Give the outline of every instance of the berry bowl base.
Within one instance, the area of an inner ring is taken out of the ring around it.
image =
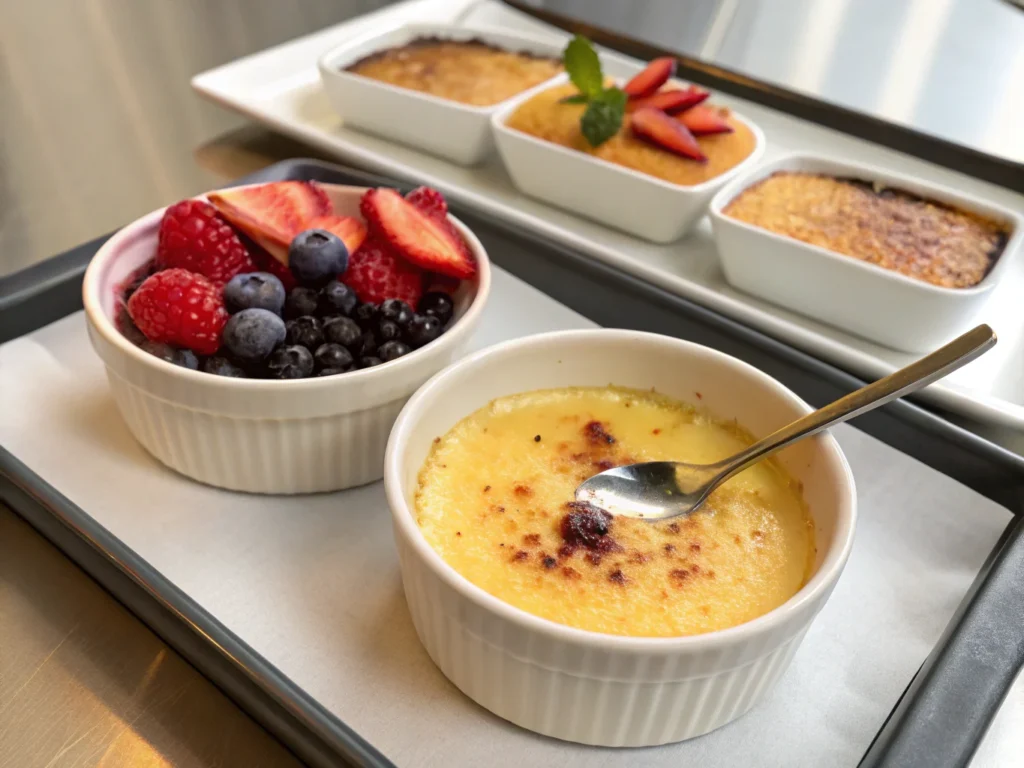
[[[485,250],[473,233],[453,216],[448,218],[465,240],[477,263],[475,277],[462,281],[453,298],[456,312],[446,332],[430,344],[390,363],[334,376],[286,381],[229,378],[183,368],[160,359],[135,346],[114,325],[123,304],[119,288],[154,257],[162,209],[146,215],[119,231],[99,250],[88,267],[82,287],[89,339],[106,368],[112,394],[128,428],[144,448],[165,465],[195,480],[224,489],[265,494],[293,494],[342,490],[382,478],[384,452],[391,428],[405,402],[420,385],[463,353],[478,323],[490,290],[490,264]],[[356,215],[364,188],[323,185],[339,215]]]

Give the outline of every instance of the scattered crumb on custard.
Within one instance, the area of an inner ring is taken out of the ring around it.
[[[595,473],[624,463],[672,458],[700,462],[714,461],[752,442],[750,435],[731,423],[716,422],[703,411],[655,393],[610,387],[545,390],[498,399],[458,424],[433,447],[420,474],[415,503],[417,519],[426,538],[448,563],[472,582],[513,605],[552,620],[593,631],[642,636],[676,636],[711,631],[747,621],[783,603],[805,583],[813,566],[813,524],[799,492],[778,464],[768,460],[737,476],[713,494],[703,511],[686,520],[655,523],[611,516],[572,499],[576,484]],[[449,532],[455,527],[464,534],[456,539]]]
[[[722,211],[727,216],[942,287],[959,289],[974,286],[984,278],[1007,242],[1007,234],[996,222],[894,189],[873,186],[865,182],[813,174],[780,171],[740,192]]]

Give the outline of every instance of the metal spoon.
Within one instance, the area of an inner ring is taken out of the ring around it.
[[[576,490],[575,499],[593,504],[613,514],[657,520],[691,514],[699,508],[716,487],[740,471],[798,440],[859,415],[932,383],[980,356],[996,343],[996,333],[987,325],[980,325],[931,354],[812,413],[782,428],[735,455],[712,464],[702,465],[665,461],[631,464],[604,471],[584,481]]]

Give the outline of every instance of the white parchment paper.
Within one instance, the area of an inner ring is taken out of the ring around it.
[[[346,492],[294,498],[253,496],[216,490],[187,480],[160,465],[135,442],[120,419],[78,313],[0,348],[0,443],[96,519],[346,723],[400,766],[777,766],[818,768],[855,765],[912,675],[929,652],[1009,518],[1008,511],[853,428],[840,426],[835,432],[853,468],[859,490],[860,524],[853,553],[840,583],[775,691],[749,715],[715,733],[683,744],[636,750],[589,748],[540,737],[500,720],[466,698],[435,669],[415,637],[402,592],[387,507],[380,483]],[[591,323],[498,269],[493,294],[474,346],[546,330],[587,326]],[[1016,691],[1001,713],[974,764],[978,766],[1018,766],[1023,697]]]

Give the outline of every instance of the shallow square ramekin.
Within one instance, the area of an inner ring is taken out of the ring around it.
[[[750,155],[734,167],[714,178],[697,185],[683,186],[547,141],[508,127],[506,122],[519,106],[540,90],[557,86],[567,81],[567,76],[563,74],[541,87],[522,94],[505,104],[491,119],[499,153],[515,186],[525,194],[652,242],[670,243],[685,235],[705,213],[709,202],[716,192],[737,175],[756,164],[764,150],[765,140],[762,130],[741,115],[733,112],[733,116],[749,127],[757,141]]]
[[[1024,218],[1011,210],[915,177],[898,174],[873,166],[802,153],[783,157],[736,178],[712,199],[710,217],[725,277],[737,289],[896,350],[918,353],[940,346],[974,325],[993,289],[1012,266],[1024,238]],[[744,190],[778,171],[806,172],[860,180],[900,190],[1005,223],[1010,233],[1003,251],[983,280],[973,287],[958,289],[941,287],[729,217],[722,210]]]
[[[120,413],[137,440],[162,463],[188,477],[220,488],[259,493],[288,494],[338,490],[379,480],[383,473],[383,456],[390,429],[405,401],[422,383],[462,353],[477,326],[489,293],[491,274],[486,250],[472,232],[454,217],[448,217],[466,241],[477,262],[477,275],[463,282],[455,295],[455,316],[445,334],[424,347],[387,364],[330,377],[285,381],[228,378],[186,369],[166,362],[134,346],[115,326],[119,303],[118,288],[128,277],[155,256],[161,209],[132,222],[109,239],[91,260],[84,277],[83,298],[90,341],[106,367],[110,387]],[[323,184],[337,214],[357,216],[364,188]]]
[[[782,385],[746,363],[706,347],[658,335],[620,330],[590,330],[549,333],[500,344],[467,357],[434,377],[410,399],[393,428],[385,460],[385,489],[391,510],[406,597],[417,634],[435,664],[464,693],[490,711],[525,728],[560,739],[602,746],[647,746],[683,740],[709,732],[741,716],[761,700],[785,671],[808,628],[830,595],[849,557],[855,529],[856,497],[853,475],[835,439],[827,433],[799,442],[777,455],[785,468],[800,483],[815,523],[816,553],[814,572],[806,585],[786,603],[757,619],[722,631],[681,638],[624,637],[584,631],[546,620],[511,606],[469,582],[446,563],[426,541],[415,519],[414,499],[420,471],[432,443],[464,417],[497,397],[536,389],[581,385],[651,388],[686,401],[702,392],[701,404],[722,419],[734,419],[760,437],[810,412],[810,407]],[[844,684],[838,671],[833,684]]]
[[[486,158],[494,149],[490,118],[507,100],[488,106],[474,106],[378,81],[347,71],[347,67],[374,53],[407,44],[418,38],[431,37],[459,41],[479,40],[502,49],[561,59],[564,45],[536,37],[494,29],[459,27],[448,24],[405,24],[383,31],[377,30],[332,49],[319,60],[318,65],[325,90],[334,110],[352,127],[427,151],[461,165],[474,165]],[[524,91],[530,93],[539,85]]]

